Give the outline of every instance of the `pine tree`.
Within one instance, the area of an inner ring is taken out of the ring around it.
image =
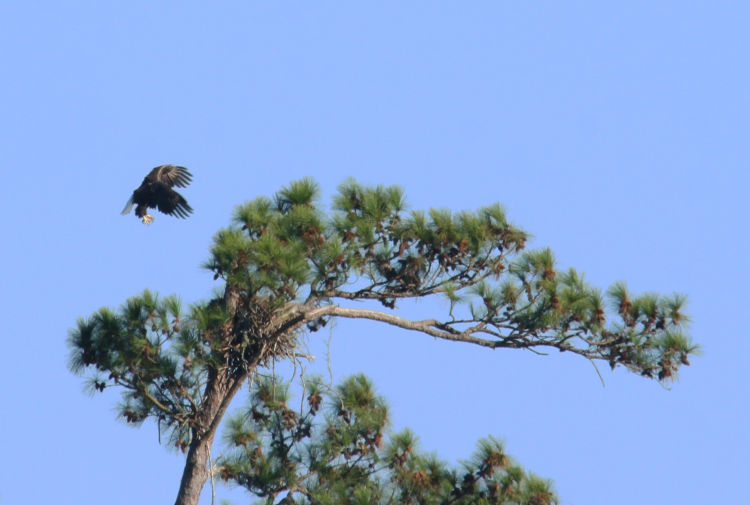
[[[316,331],[335,318],[368,319],[442,339],[485,347],[525,349],[553,348],[628,369],[640,375],[662,381],[671,380],[696,350],[685,331],[688,319],[683,312],[685,296],[631,295],[624,283],[617,283],[604,293],[588,284],[576,270],[558,271],[550,249],[524,250],[529,235],[508,222],[500,204],[473,211],[455,213],[445,210],[407,212],[400,187],[365,187],[350,179],[341,185],[328,215],[317,205],[319,187],[310,178],[292,182],[271,199],[260,197],[236,208],[231,226],[216,233],[205,267],[224,283],[221,293],[184,311],[177,296],[160,297],[147,291],[126,301],[118,312],[105,308],[78,322],[70,337],[72,372],[87,373],[90,388],[121,387],[123,398],[119,413],[128,423],[138,424],[149,418],[155,419],[172,444],[188,454],[176,501],[178,505],[196,504],[208,476],[207,459],[218,427],[233,397],[255,372],[275,359],[296,359],[299,334]],[[445,296],[451,304],[447,313],[423,320],[410,320],[397,311],[399,301]],[[348,301],[372,301],[382,308],[352,308]]]

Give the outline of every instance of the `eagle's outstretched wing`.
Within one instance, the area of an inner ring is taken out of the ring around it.
[[[162,186],[156,193],[156,206],[160,212],[180,218],[186,218],[194,211],[187,202],[185,198],[177,192],[171,189]]]
[[[192,175],[185,167],[169,164],[157,166],[148,174],[147,179],[151,181],[160,183],[170,187],[176,186],[179,187],[187,187],[190,183],[192,179]]]

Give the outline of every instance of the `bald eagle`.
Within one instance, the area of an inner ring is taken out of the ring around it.
[[[185,167],[168,164],[154,167],[128,200],[121,214],[124,215],[128,214],[135,204],[135,214],[146,224],[150,224],[155,218],[148,213],[148,208],[156,208],[162,213],[185,219],[193,210],[182,195],[172,189],[173,186],[186,187],[192,181],[192,175]]]

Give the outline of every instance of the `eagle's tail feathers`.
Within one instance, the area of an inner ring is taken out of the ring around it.
[[[126,203],[126,204],[121,213],[123,215],[125,215],[129,213],[133,207],[134,206],[133,197],[131,196]]]

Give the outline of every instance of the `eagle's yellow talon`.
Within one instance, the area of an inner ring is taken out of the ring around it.
[[[151,224],[152,221],[153,223],[154,218],[152,215],[148,214],[146,214],[142,219],[144,224],[148,224],[147,225]]]

